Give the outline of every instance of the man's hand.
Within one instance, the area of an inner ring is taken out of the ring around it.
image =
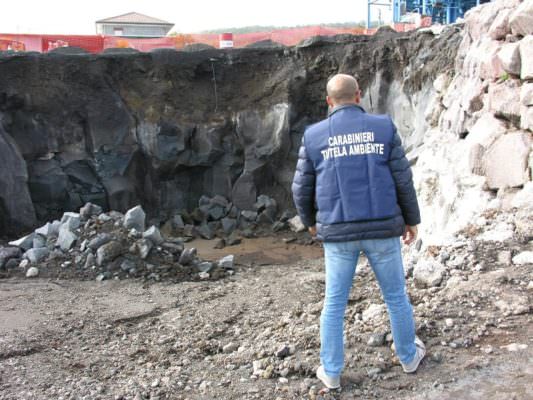
[[[316,237],[317,232],[316,230],[316,226],[311,226],[313,227],[309,227],[308,230],[312,237]]]
[[[402,236],[402,237],[404,244],[408,245],[412,243],[416,240],[418,232],[418,230],[417,226],[412,226],[406,225],[406,227]]]

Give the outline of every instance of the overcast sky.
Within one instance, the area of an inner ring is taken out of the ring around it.
[[[309,0],[305,1],[277,0],[248,1],[244,0],[176,0],[87,0],[83,1],[69,0],[1,0],[0,5],[0,33],[37,33],[60,34],[95,34],[94,21],[134,11],[165,20],[175,24],[173,30],[186,33],[210,29],[256,25],[274,25],[279,26],[358,21],[365,20],[367,0]]]

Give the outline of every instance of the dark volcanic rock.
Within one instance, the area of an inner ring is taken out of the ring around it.
[[[0,232],[13,235],[18,234],[35,226],[37,222],[34,208],[27,184],[28,177],[26,164],[13,140],[2,128],[2,116],[0,112],[0,188]]]
[[[55,219],[65,211],[76,211],[87,202],[123,212],[140,203],[148,215],[169,218],[182,210],[193,211],[201,195],[225,197],[240,210],[253,210],[258,195],[264,194],[275,199],[279,210],[292,208],[290,185],[294,171],[298,147],[305,127],[325,116],[324,90],[328,78],[339,71],[358,75],[363,92],[371,86],[380,93],[388,93],[395,79],[408,99],[429,85],[439,73],[451,68],[460,34],[451,27],[439,36],[401,33],[371,37],[346,35],[332,38],[315,38],[297,47],[284,49],[254,48],[187,52],[161,48],[148,53],[64,54],[76,49],[59,49],[50,54],[25,54],[0,56],[0,187],[0,233],[31,228],[42,222]],[[379,98],[373,111],[385,112],[386,98]],[[220,208],[207,217],[212,220],[224,216]],[[430,54],[420,61],[417,54]],[[235,218],[230,208],[228,216]]]

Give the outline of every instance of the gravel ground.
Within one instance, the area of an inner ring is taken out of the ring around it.
[[[502,264],[501,251],[520,251],[524,245],[489,246],[477,245],[472,257],[483,262],[483,269],[460,262],[468,246],[425,250],[447,254],[446,270],[441,285],[422,289],[413,277],[408,278],[409,292],[415,309],[418,333],[428,346],[428,355],[415,375],[405,375],[390,348],[388,324],[377,285],[366,261],[361,259],[346,315],[346,368],[341,391],[323,393],[313,373],[319,362],[319,320],[324,286],[322,261],[317,247],[292,244],[287,250],[301,254],[301,261],[275,265],[260,265],[261,252],[255,252],[254,262],[237,263],[235,274],[215,281],[149,282],[134,279],[97,282],[93,281],[12,278],[0,280],[0,399],[350,399],[531,399],[533,342],[529,297],[531,293],[531,265]],[[267,254],[276,241],[269,238],[252,244]]]

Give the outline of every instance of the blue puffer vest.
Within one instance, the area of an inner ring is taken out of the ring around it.
[[[360,106],[353,104],[336,107],[326,119],[307,128],[304,134],[292,187],[294,201],[299,215],[306,226],[316,225],[318,239],[333,242],[392,237],[402,235],[406,225],[416,225],[420,223],[420,214],[410,167],[394,124],[389,116],[367,114]]]

